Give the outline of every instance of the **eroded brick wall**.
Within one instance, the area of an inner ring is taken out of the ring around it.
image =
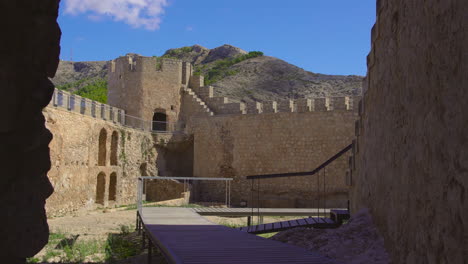
[[[357,150],[357,171],[353,171],[354,183],[351,200],[354,213],[361,207],[369,207],[375,222],[385,240],[385,244],[395,263],[466,263],[468,256],[468,194],[468,115],[465,108],[468,98],[468,49],[468,2],[463,0],[412,0],[377,1],[377,20],[372,30],[372,48],[368,57],[368,74],[364,89],[361,120],[358,125]]]
[[[55,189],[54,193],[47,201],[47,215],[52,216],[58,216],[77,211],[94,209],[98,207],[110,207],[135,203],[137,178],[144,173],[144,176],[153,176],[157,175],[156,161],[158,156],[154,143],[154,139],[151,133],[124,127],[116,123],[70,111],[60,108],[48,107],[43,110],[46,117],[46,126],[54,135],[50,148],[52,167],[48,174],[50,180]],[[102,189],[102,201],[97,200],[99,185]],[[103,184],[98,184],[98,175],[103,175]],[[114,179],[116,183],[114,189],[111,183]]]

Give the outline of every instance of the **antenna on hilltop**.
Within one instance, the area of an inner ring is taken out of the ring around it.
[[[70,51],[70,60],[72,64],[73,62],[73,48],[71,48]]]

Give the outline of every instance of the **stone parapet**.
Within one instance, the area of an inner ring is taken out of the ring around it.
[[[71,94],[68,92],[56,89],[55,89],[51,100],[48,105],[49,107],[62,108],[66,109],[69,111],[78,113],[100,119],[111,121],[116,123],[125,124],[125,111],[121,109],[105,104],[100,103],[77,95]]]
[[[281,100],[277,102],[277,111],[280,112],[294,112],[295,108],[295,102],[292,100]]]
[[[263,113],[277,113],[277,102],[275,101],[270,101],[268,102],[264,102],[263,105]]]

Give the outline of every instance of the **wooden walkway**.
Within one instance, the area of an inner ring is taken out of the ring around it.
[[[272,264],[289,263],[330,264],[335,262],[317,253],[311,252],[301,248],[256,236],[227,227],[215,224],[202,217],[191,208],[156,208],[147,207],[142,209],[140,217],[144,231],[152,243],[160,248],[169,263],[205,264],[264,263]]]
[[[253,217],[258,215],[263,216],[306,216],[329,215],[332,210],[328,209],[306,208],[253,208]],[[192,208],[193,211],[201,215],[214,216],[252,216],[252,208],[208,208],[204,207],[202,208]],[[344,210],[343,208],[339,210]]]
[[[238,230],[252,234],[258,234],[276,232],[298,227],[302,227],[325,228],[335,228],[339,226],[339,224],[329,218],[321,217],[320,218],[316,217],[310,217],[308,218],[298,219],[272,223],[263,224],[247,226],[239,228],[237,228]]]

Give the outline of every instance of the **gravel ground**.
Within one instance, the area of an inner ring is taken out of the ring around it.
[[[271,238],[271,239],[291,244],[317,252],[343,263],[354,264],[366,264],[370,263],[377,264],[386,264],[390,263],[390,259],[384,247],[383,239],[381,238],[373,224],[371,217],[366,209],[364,209],[355,214],[347,223],[336,229],[297,228],[280,232]]]

